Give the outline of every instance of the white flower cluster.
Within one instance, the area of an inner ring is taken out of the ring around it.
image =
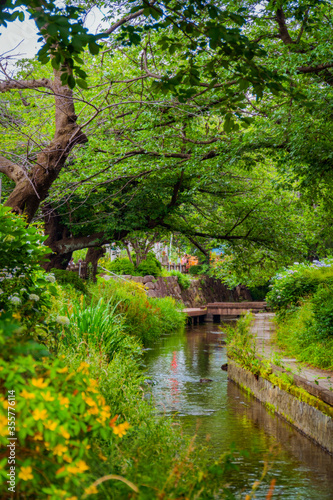
[[[0,270],[0,282],[2,282],[2,281],[14,278],[14,277],[23,278],[25,277],[25,274],[22,273],[18,275],[19,272],[23,270],[19,267],[14,267],[13,269],[9,269],[6,267]]]
[[[333,263],[333,259],[329,259],[331,258],[327,259],[323,259],[322,261],[316,260],[313,261],[311,265],[312,268],[317,267],[331,267]]]
[[[70,324],[70,321],[68,317],[66,316],[59,316],[56,318],[56,322],[59,324],[67,326]]]
[[[29,300],[35,301],[36,302],[40,300],[40,297],[38,295],[34,294],[30,294],[29,296]]]
[[[10,302],[15,305],[18,305],[22,303],[21,299],[16,295],[13,295],[9,297]]]

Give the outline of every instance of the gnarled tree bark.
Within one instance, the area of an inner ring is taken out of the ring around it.
[[[60,77],[60,71],[54,70],[54,81],[48,79],[25,81],[17,81],[11,80],[0,83],[0,92],[5,92],[9,90],[18,90],[31,89],[43,87],[51,90],[54,94],[55,106],[55,132],[51,142],[37,154],[36,160],[29,171],[23,166],[10,161],[6,158],[0,156],[0,171],[14,181],[16,185],[5,204],[18,213],[24,213],[29,223],[38,209],[40,204],[46,197],[50,187],[59,174],[64,165],[69,154],[75,145],[87,142],[87,138],[78,125],[76,116],[72,90],[67,85],[62,85]]]
[[[91,276],[94,282],[95,280],[96,282],[96,277],[98,264],[98,260],[106,253],[106,249],[103,247],[91,247],[93,248],[89,248],[86,256],[85,261],[87,265],[87,273],[89,278],[89,273],[91,272]],[[91,264],[91,266],[88,265]],[[91,267],[91,271],[90,270]]]

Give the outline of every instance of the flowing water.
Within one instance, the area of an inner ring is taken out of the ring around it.
[[[189,435],[197,434],[196,446],[204,445],[203,452],[215,459],[232,446],[245,453],[236,453],[236,461],[240,469],[230,475],[235,493],[243,500],[253,484],[261,475],[265,458],[270,449],[274,457],[273,465],[259,489],[256,498],[265,499],[271,479],[276,478],[275,494],[272,499],[295,500],[333,500],[333,457],[295,430],[288,424],[269,412],[258,402],[227,379],[227,372],[221,371],[221,365],[227,362],[223,330],[224,326],[209,323],[190,327],[183,333],[161,338],[145,352],[145,360],[149,376],[153,382],[152,389],[155,404],[159,412],[175,416]],[[210,382],[199,382],[203,378],[213,380]]]

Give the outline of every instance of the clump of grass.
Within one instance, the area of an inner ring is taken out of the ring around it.
[[[92,303],[97,303],[101,296],[114,308],[117,313],[121,313],[123,317],[123,328],[128,334],[139,338],[142,342],[146,343],[158,337],[162,334],[171,333],[184,327],[185,322],[185,318],[184,314],[180,312],[175,300],[170,297],[162,298],[148,298],[143,285],[135,282],[120,282],[113,280],[108,282],[104,281],[90,287],[90,292],[92,296]]]
[[[322,337],[318,332],[314,318],[313,303],[311,299],[302,302],[300,307],[296,310],[288,314],[284,319],[279,321],[276,336],[277,341],[280,346],[285,349],[287,353],[295,357],[301,361],[319,368],[329,369],[333,369],[333,336]]]
[[[129,355],[141,353],[141,345],[134,339],[125,333],[123,316],[117,310],[118,304],[111,305],[110,302],[105,302],[102,297],[95,303],[92,302],[88,305],[85,298],[82,294],[79,299],[75,296],[61,307],[60,313],[68,318],[69,324],[64,327],[63,344],[75,349],[81,344],[84,344],[88,350],[95,349],[103,350],[110,358],[117,352],[121,351]]]

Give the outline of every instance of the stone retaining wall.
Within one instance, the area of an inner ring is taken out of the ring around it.
[[[251,394],[257,399],[290,423],[296,428],[325,449],[333,455],[333,419],[328,415],[316,408],[274,385],[269,381],[259,376],[256,376],[233,361],[229,359],[228,366],[228,377],[238,385]]]
[[[170,296],[174,298],[178,301],[182,301],[186,307],[199,307],[205,305],[209,302],[224,302],[246,300],[252,299],[249,291],[243,286],[238,286],[231,290],[229,289],[219,280],[205,276],[192,280],[191,285],[188,289],[182,290],[178,282],[178,276],[161,277],[155,278],[152,276],[139,277],[135,276],[124,275],[123,278],[129,280],[142,283],[148,288],[147,296],[152,297],[163,297]]]

